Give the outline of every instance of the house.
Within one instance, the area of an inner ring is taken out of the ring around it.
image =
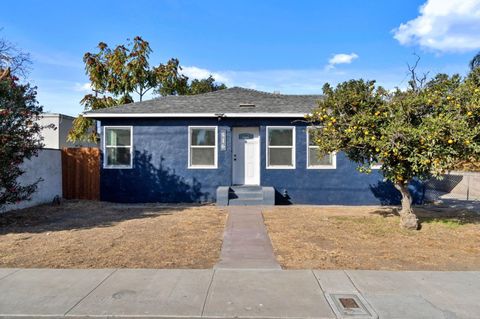
[[[92,147],[99,146],[95,143],[83,142],[67,142],[67,135],[73,124],[73,120],[76,118],[63,114],[55,113],[42,113],[38,121],[41,126],[47,126],[53,124],[55,128],[50,128],[50,127],[42,129],[41,134],[43,137],[44,148],[51,149],[61,149],[65,147]]]
[[[220,204],[342,204],[347,205],[370,204],[390,204],[399,202],[400,196],[391,184],[383,181],[381,172],[377,169],[367,175],[357,171],[357,165],[349,160],[341,153],[319,157],[316,146],[309,141],[309,133],[312,129],[304,119],[315,107],[321,95],[283,95],[236,87],[214,92],[190,96],[170,96],[98,110],[86,112],[84,116],[100,121],[101,139],[103,151],[103,164],[101,170],[101,200],[116,202],[213,202],[217,200]]]

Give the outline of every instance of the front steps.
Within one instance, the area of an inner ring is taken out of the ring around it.
[[[275,195],[273,187],[251,186],[221,186],[217,188],[217,206],[242,206],[265,205],[275,205]]]

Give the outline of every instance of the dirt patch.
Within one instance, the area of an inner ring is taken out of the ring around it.
[[[213,206],[186,207],[182,206],[164,207],[156,205],[124,205],[85,201],[66,201],[60,206],[54,207],[46,205],[0,215],[0,267],[88,268],[211,268],[219,259],[223,231],[226,219],[226,212]]]
[[[399,270],[480,270],[480,215],[459,209],[445,209],[434,207],[417,209],[422,227],[418,232],[399,229],[399,219],[391,208],[365,207],[305,207],[276,207],[264,212],[265,222],[278,260],[283,268],[292,269],[312,268],[317,269],[366,269]]]

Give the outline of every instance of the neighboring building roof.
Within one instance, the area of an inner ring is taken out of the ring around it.
[[[43,118],[53,117],[66,118],[73,120],[76,118],[65,114],[59,113],[41,113],[40,117],[41,116]]]
[[[288,95],[263,92],[256,90],[234,87],[209,93],[195,95],[173,96],[166,96],[146,101],[127,104],[109,108],[91,111],[83,113],[87,117],[97,118],[114,117],[216,117],[220,116],[233,117],[301,117],[310,113],[317,105],[317,101],[323,97],[320,95]]]

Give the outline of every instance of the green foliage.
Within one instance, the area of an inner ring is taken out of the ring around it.
[[[87,52],[84,56],[85,70],[89,78],[93,94],[87,94],[80,102],[86,111],[101,109],[134,102],[133,94],[137,93],[141,102],[146,93],[151,90],[155,93],[163,96],[170,95],[184,95],[204,93],[226,88],[224,84],[216,84],[212,77],[200,80],[193,80],[191,85],[187,76],[182,74],[180,64],[178,59],[173,58],[155,67],[149,67],[149,57],[152,51],[148,42],[137,36],[125,45],[119,45],[112,50],[105,42],[98,43],[98,53],[91,53]],[[74,120],[73,126],[68,135],[67,140],[74,142],[80,140],[95,142],[99,140],[92,120],[80,116]]]
[[[36,88],[32,87],[28,84],[20,84],[18,80],[15,76],[10,75],[0,81],[0,207],[7,204],[10,204],[29,199],[32,193],[36,190],[39,180],[29,185],[22,185],[18,183],[18,178],[25,173],[20,166],[24,160],[36,156],[39,150],[42,146],[42,139],[39,134],[42,128],[37,122],[42,111],[42,107],[38,105],[36,98]]]
[[[224,84],[218,84],[216,83],[214,78],[210,75],[207,79],[200,79],[202,80],[195,79],[191,82],[188,94],[192,95],[211,92],[226,89],[226,85]]]
[[[171,59],[165,64],[159,65],[156,69],[156,73],[159,79],[159,86],[155,89],[155,93],[159,94],[163,96],[172,95],[184,95],[188,94],[188,77],[187,77],[180,73],[181,69],[178,59]]]
[[[469,63],[470,69],[472,70],[479,67],[480,65],[480,52],[476,54]]]
[[[78,117],[73,120],[72,129],[68,132],[67,140],[74,142],[79,140],[84,141],[92,142],[94,143],[98,141],[98,136],[97,134],[94,120],[79,115]],[[88,94],[81,100],[81,104],[85,106],[85,110],[94,110],[106,108],[121,104],[126,99],[130,97],[128,95],[118,99],[108,96],[99,97],[92,94]]]
[[[156,70],[161,80],[158,87],[155,92],[163,96],[172,95],[192,95],[213,92],[227,88],[225,84],[220,84],[216,83],[212,75],[205,79],[195,79],[190,82],[188,77],[179,73],[181,70],[178,59],[172,59],[165,65],[160,65]]]
[[[451,76],[440,74],[424,85],[412,84],[409,89],[390,92],[376,85],[374,81],[354,80],[342,83],[335,88],[327,84],[323,89],[325,97],[319,103],[318,107],[308,119],[314,125],[323,127],[316,131],[314,139],[322,152],[343,151],[351,159],[359,164],[359,171],[370,173],[372,164],[380,163],[385,178],[397,185],[403,186],[410,182],[414,177],[423,179],[439,175],[445,171],[454,167],[461,160],[479,159],[480,153],[480,90],[479,85],[480,69],[476,68],[465,79],[457,75]]]

